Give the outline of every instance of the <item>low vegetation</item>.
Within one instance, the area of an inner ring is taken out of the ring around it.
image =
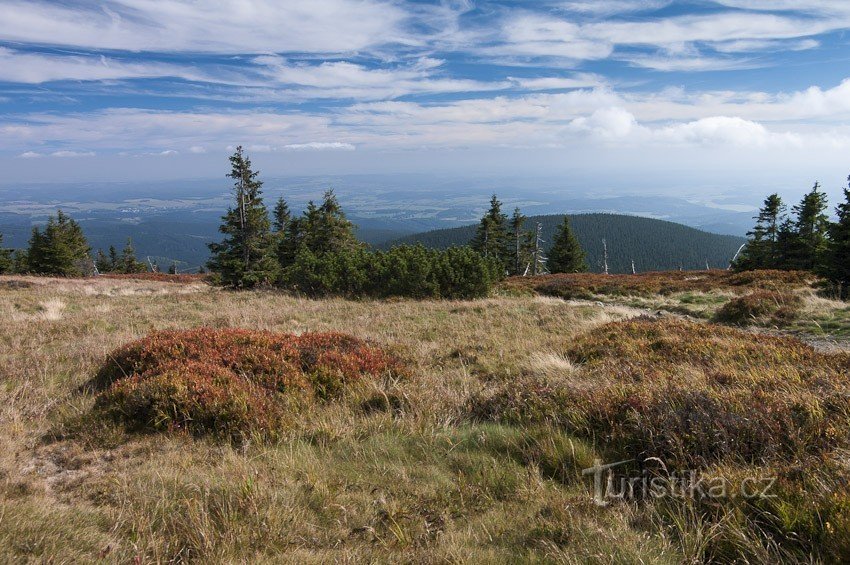
[[[739,294],[758,289],[777,291],[809,286],[817,281],[817,277],[806,271],[774,271],[766,270],[738,272],[723,270],[705,271],[673,271],[645,273],[634,275],[607,275],[592,273],[574,273],[532,277],[516,277],[507,279],[502,285],[503,290],[514,293],[532,292],[567,299],[594,299],[600,296],[624,297],[629,296],[645,297],[690,292],[707,292],[728,291]]]
[[[177,283],[127,277],[84,279],[4,277],[0,286],[0,376],[0,442],[0,562],[446,562],[687,563],[710,562],[846,562],[850,557],[848,353],[836,342],[831,353],[784,335],[765,335],[633,307],[637,302],[667,301],[717,309],[730,300],[769,290],[803,299],[795,331],[808,315],[832,316],[835,336],[850,327],[845,305],[814,295],[814,289],[781,276],[707,273],[708,280],[684,281],[677,271],[666,285],[700,284],[702,289],[643,297],[593,294],[595,301],[567,301],[521,289],[496,297],[466,301],[309,299],[278,292],[231,292],[196,281]],[[682,495],[654,498],[639,489],[596,507],[593,479],[582,471],[602,463],[626,460],[616,476],[663,478],[686,472],[728,484],[729,496]],[[769,496],[736,496],[754,477]]]
[[[578,338],[565,354],[579,369],[563,380],[534,378],[512,379],[473,401],[473,412],[481,418],[516,424],[554,423],[570,434],[600,439],[623,457],[658,457],[683,469],[727,460],[755,462],[777,458],[788,461],[845,444],[850,406],[850,384],[846,382],[850,358],[847,354],[825,354],[791,338],[751,335],[729,328],[675,320],[638,319],[606,325]]]
[[[760,290],[746,295],[734,298],[720,308],[714,316],[715,321],[733,325],[746,326],[750,325],[763,326],[782,326],[787,325],[799,317],[803,302],[801,297],[793,293],[764,290]]]
[[[364,379],[401,378],[405,373],[402,363],[395,357],[354,337],[338,333],[292,335],[233,329],[202,329],[159,332],[112,352],[90,385],[103,391],[96,400],[97,415],[108,415],[135,430],[174,431],[185,430],[195,435],[210,435],[243,440],[252,436],[278,436],[295,406],[317,399],[327,400],[338,396]]]

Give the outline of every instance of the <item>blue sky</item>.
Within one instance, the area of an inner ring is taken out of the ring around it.
[[[0,1],[0,161],[6,181],[119,180],[217,175],[233,145],[244,144],[268,172],[293,174],[423,171],[453,174],[566,174],[573,170],[604,179],[629,172],[661,178],[659,191],[677,191],[688,181],[705,188],[735,181],[758,190],[777,182],[804,184],[816,178],[837,187],[850,171],[850,0],[541,0],[537,1],[247,0],[122,0],[91,2]]]

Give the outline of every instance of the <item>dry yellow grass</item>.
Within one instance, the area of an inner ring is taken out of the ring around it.
[[[295,562],[560,562],[571,563],[694,562],[704,559],[718,523],[703,521],[689,505],[666,508],[626,504],[602,511],[592,504],[589,484],[579,472],[605,454],[605,446],[567,435],[556,427],[523,427],[474,421],[470,416],[470,398],[519,376],[585,385],[585,369],[565,356],[577,336],[601,325],[646,313],[641,308],[530,296],[457,302],[306,300],[275,293],[231,293],[196,283],[182,284],[127,280],[73,280],[0,277],[0,442],[0,562]],[[404,357],[414,369],[414,379],[374,383],[371,388],[309,411],[278,441],[237,445],[170,435],[131,435],[111,424],[88,418],[95,397],[80,390],[112,349],[157,330],[200,326],[245,328],[297,333],[339,331],[377,342]],[[746,555],[774,558],[778,553],[755,542]]]
[[[606,539],[568,549],[526,538],[540,515],[577,505],[590,512],[585,491],[543,479],[531,466],[505,458],[495,445],[524,443],[521,433],[496,426],[469,427],[465,402],[489,381],[524,371],[559,368],[557,357],[582,327],[635,314],[619,308],[569,305],[560,300],[529,298],[452,302],[305,300],[274,293],[231,293],[200,285],[180,285],[147,281],[5,278],[0,286],[0,302],[5,321],[0,331],[0,439],[5,447],[0,458],[0,561],[51,560],[62,562],[94,560],[160,562],[185,559],[209,561],[271,561],[382,560],[510,560],[516,555],[564,557],[579,561]],[[406,382],[376,384],[374,394],[401,399],[395,411],[366,411],[360,397],[310,412],[280,443],[234,447],[177,437],[127,435],[114,428],[77,430],[75,422],[89,412],[94,398],[77,390],[90,378],[110,350],[157,329],[203,326],[293,331],[342,331],[389,346],[414,365],[416,377]],[[664,542],[646,539],[623,519],[605,536],[634,538],[626,554],[642,548],[663,553]],[[572,526],[578,539],[596,537],[594,519]]]

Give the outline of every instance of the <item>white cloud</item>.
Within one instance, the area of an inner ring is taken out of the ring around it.
[[[805,39],[797,41],[761,40],[737,40],[712,44],[712,49],[722,53],[751,53],[759,51],[771,51],[776,52],[784,50],[787,51],[801,51],[815,49],[820,46],[820,42],[812,39]]]
[[[508,77],[508,79],[522,89],[534,91],[543,90],[564,90],[582,88],[589,88],[604,87],[607,83],[602,77],[592,74],[582,73],[569,77],[550,77],[526,78]]]
[[[88,151],[61,150],[60,150],[53,152],[49,155],[53,157],[65,158],[88,157],[92,157],[96,155],[94,152]]]
[[[850,147],[850,79],[830,90],[814,88],[780,95],[755,92],[688,92],[675,89],[660,92],[621,94],[609,88],[601,88],[424,103],[393,101],[363,102],[329,111],[295,113],[235,111],[173,112],[130,109],[119,109],[71,115],[37,114],[6,116],[0,124],[0,150],[16,151],[23,143],[37,153],[85,154],[75,148],[84,146],[101,154],[121,151],[163,153],[162,147],[185,147],[190,154],[241,144],[253,152],[385,150],[424,148],[499,147],[553,147],[582,145],[591,140],[607,147],[640,147],[645,144],[674,147],[710,146],[751,148]],[[829,117],[830,129],[812,127],[812,118]]]
[[[654,133],[654,137],[660,141],[679,144],[683,143],[717,145],[739,147],[791,146],[802,146],[802,136],[786,132],[771,132],[761,124],[751,121],[736,117],[717,116],[682,124],[678,124],[659,129]]]
[[[560,2],[556,6],[569,11],[599,15],[611,15],[656,10],[671,4],[673,0],[572,0]]]
[[[314,64],[305,62],[293,63],[280,56],[260,56],[254,62],[265,67],[263,74],[273,82],[287,87],[288,94],[301,98],[351,98],[363,100],[390,99],[413,93],[444,93],[498,90],[511,86],[506,82],[488,82],[443,78],[435,74],[443,62],[432,58],[421,58],[408,65],[389,68],[372,68],[345,61],[337,61]]]
[[[316,150],[320,151],[325,150],[336,150],[353,151],[357,148],[350,143],[330,142],[311,142],[309,143],[304,143],[284,145],[282,149],[287,150]]]
[[[590,116],[577,118],[571,122],[570,127],[577,131],[585,132],[604,140],[627,138],[638,126],[635,116],[623,108],[612,107],[595,110]]]
[[[174,77],[197,81],[213,80],[209,77],[189,67],[177,65],[143,62],[139,63],[125,62],[103,56],[50,55],[40,53],[22,52],[0,47],[0,81],[33,84],[62,80],[76,80],[89,81],[140,78],[165,77]]]
[[[7,41],[101,49],[161,52],[174,51],[228,53],[299,52],[315,53],[354,52],[397,41],[410,42],[401,29],[407,16],[396,4],[380,0],[312,0],[308,2],[279,2],[272,0],[223,0],[219,2],[197,2],[189,0],[110,0],[80,5],[39,1],[20,1],[8,0],[0,4],[0,39]]]

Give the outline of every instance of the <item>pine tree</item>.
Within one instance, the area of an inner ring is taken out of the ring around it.
[[[274,218],[273,229],[276,233],[284,233],[287,231],[291,218],[291,214],[288,205],[284,199],[285,198],[280,197],[275,206],[273,213]]]
[[[93,269],[93,263],[89,254],[91,250],[79,224],[58,209],[56,217],[50,217],[43,231],[34,226],[29,244],[28,257],[28,267],[32,273],[64,276],[80,276],[89,274]]]
[[[844,189],[845,201],[839,204],[836,209],[838,221],[830,226],[829,232],[830,240],[825,253],[825,258],[822,273],[835,285],[841,297],[845,299],[850,295],[850,177],[848,177],[848,188]]]
[[[830,222],[826,212],[828,205],[826,194],[820,191],[820,183],[815,183],[813,189],[805,195],[800,204],[794,206],[793,210],[797,217],[794,226],[790,257],[790,263],[786,268],[805,270],[811,270],[820,266],[827,245]]]
[[[511,273],[515,275],[520,275],[523,271],[524,258],[523,229],[524,224],[527,218],[523,215],[518,207],[514,211],[513,215],[510,221],[510,227],[513,243],[513,253],[514,259],[513,266]]]
[[[12,250],[3,247],[3,237],[0,233],[0,274],[8,273],[12,271],[14,266],[12,258]]]
[[[95,261],[95,265],[99,273],[101,274],[110,272],[114,269],[112,263],[102,249],[98,249]]]
[[[494,193],[491,199],[489,209],[480,222],[475,237],[471,243],[472,248],[484,256],[496,260],[506,271],[513,262],[514,255],[508,233],[508,217],[501,210],[502,204]]]
[[[119,268],[120,272],[127,274],[145,272],[147,269],[144,264],[138,261],[135,254],[135,250],[132,244],[132,239],[128,238],[125,247],[123,248],[119,263],[120,267]]]
[[[222,221],[219,231],[225,236],[222,242],[209,244],[212,256],[209,262],[209,268],[217,274],[217,280],[223,285],[236,288],[249,288],[275,280],[277,268],[268,212],[261,197],[262,182],[258,178],[259,172],[253,171],[250,159],[244,156],[241,145],[230,158],[232,170],[227,176],[234,180],[235,207],[229,209]]]
[[[109,262],[111,266],[109,270],[115,272],[119,270],[120,266],[120,260],[116,248],[112,245],[110,245],[109,250]]]
[[[347,219],[334,193],[333,189],[329,189],[324,195],[322,203],[318,209],[317,220],[313,226],[315,232],[312,236],[314,253],[321,254],[333,251],[338,252],[352,251],[361,247],[355,235],[355,225]]]
[[[554,238],[552,247],[549,253],[547,265],[551,273],[570,273],[587,271],[588,267],[585,259],[586,255],[571,228],[568,217],[565,216]]]
[[[735,265],[737,270],[768,269],[780,268],[780,233],[783,228],[784,217],[786,208],[778,194],[772,194],[766,198],[756,218],[757,222],[753,230],[747,233],[749,240]],[[787,241],[787,233],[783,241]]]

